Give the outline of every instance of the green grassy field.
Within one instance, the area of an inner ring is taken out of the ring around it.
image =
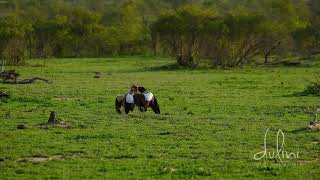
[[[53,82],[48,84],[40,82],[27,85],[0,85],[0,91],[11,93],[11,99],[0,103],[0,179],[18,179],[59,178],[69,179],[90,178],[111,178],[115,179],[126,178],[174,179],[179,178],[225,178],[229,179],[252,178],[318,179],[320,175],[320,132],[309,132],[304,129],[311,119],[303,110],[319,108],[319,96],[300,96],[307,83],[307,79],[312,79],[314,73],[320,70],[320,65],[295,67],[271,67],[247,68],[228,70],[195,70],[171,69],[172,60],[160,58],[145,58],[133,57],[129,58],[86,59],[57,59],[47,60],[46,67],[36,66],[23,66],[15,68],[22,74],[21,78],[36,77],[45,77]],[[114,100],[117,95],[127,92],[129,86],[134,83],[142,84],[157,96],[161,109],[161,115],[156,115],[150,110],[146,113],[140,113],[137,109],[128,115],[118,115],[114,108]],[[270,128],[267,144],[269,151],[276,148],[276,134],[280,128],[285,134],[285,150],[289,152],[299,152],[299,158],[283,159],[282,163],[277,159],[265,158],[257,162],[253,156],[264,149],[264,133]],[[72,126],[71,128],[51,127],[42,130],[35,125],[47,122],[50,111],[56,111],[59,118]],[[34,128],[22,130],[15,128],[19,124],[26,124]],[[102,79],[93,78],[95,71],[102,72]],[[36,157],[43,157],[43,161],[37,161]],[[31,62],[35,64],[43,62],[39,60]]]

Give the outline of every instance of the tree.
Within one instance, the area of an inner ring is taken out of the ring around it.
[[[311,54],[320,53],[320,1],[314,0],[310,0],[308,5],[309,5],[311,15],[310,22],[309,26],[306,28],[302,30],[303,36],[299,38],[300,42],[300,43],[305,42],[305,43],[308,42],[307,45],[308,50],[309,48]],[[303,40],[304,37],[304,42]]]
[[[32,31],[32,26],[29,24],[23,24],[16,14],[11,15],[0,19],[0,53],[3,59],[5,59],[8,64],[11,64],[16,65],[25,63],[29,56],[28,57],[29,52],[27,48],[27,38],[30,34]]]
[[[62,54],[63,44],[67,42],[66,40],[69,40],[69,36],[68,17],[59,15],[61,16],[57,16],[52,19],[39,19],[33,24],[34,29],[35,51],[35,56],[38,57],[45,58],[54,56],[59,57],[59,56],[63,56]]]
[[[265,20],[261,14],[247,12],[247,11],[238,10],[238,11],[229,14],[222,18],[224,19],[218,23],[220,23],[218,31],[221,31],[217,33],[217,28],[208,29],[209,34],[216,34],[219,36],[214,39],[216,40],[211,42],[212,58],[212,64],[216,66],[217,65],[227,66],[229,67],[240,66],[244,64],[251,63],[254,57],[258,55],[260,51],[263,46],[263,37],[264,33],[263,24]]]
[[[265,41],[266,45],[264,50],[265,62],[267,64],[269,55],[276,50],[283,53],[287,54],[294,51],[298,53],[301,49],[300,44],[296,44],[295,50],[293,50],[294,46],[294,40],[298,40],[302,34],[296,32],[301,32],[309,26],[309,11],[305,2],[306,1],[282,0],[265,0],[261,2],[261,6],[259,7],[268,21],[265,28],[268,32],[265,37]]]
[[[180,8],[175,11],[171,10],[164,13],[159,16],[158,20],[154,23],[152,28],[154,33],[157,33],[161,42],[164,46],[168,48],[169,52],[172,56],[176,58],[178,65],[195,67],[198,65],[201,55],[202,32],[203,24],[207,19],[213,18],[215,16],[213,12],[196,7],[188,6]]]
[[[120,10],[120,24],[118,28],[120,32],[118,33],[120,41],[120,51],[123,53],[131,53],[133,52],[135,48],[139,48],[139,46],[146,44],[150,42],[149,33],[146,27],[144,26],[143,19],[138,10],[137,4],[136,4],[134,0],[129,0],[125,3],[124,3]]]
[[[70,10],[72,11],[67,12],[68,21],[68,25],[70,29],[70,35],[72,40],[69,44],[69,48],[71,49],[71,56],[76,57],[86,56],[90,56],[90,46],[86,46],[91,43],[90,42],[91,35],[93,34],[97,27],[99,23],[100,19],[99,15],[96,14],[88,10],[83,7],[75,7]]]

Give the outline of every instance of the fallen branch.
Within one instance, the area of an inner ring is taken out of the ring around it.
[[[47,83],[49,83],[49,80],[42,78],[37,77],[25,79],[20,80],[16,79],[21,75],[19,73],[14,70],[9,70],[7,71],[1,71],[0,74],[0,79],[2,79],[2,84],[30,84],[35,82],[36,81],[43,81]]]
[[[49,83],[49,80],[44,78],[35,77],[33,78],[25,79],[21,80],[11,81],[12,82],[7,81],[1,82],[4,84],[29,84],[33,83],[37,81],[42,81],[48,83]]]

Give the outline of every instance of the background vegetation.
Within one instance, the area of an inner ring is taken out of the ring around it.
[[[113,0],[8,0],[0,1],[0,52],[1,58],[6,60],[6,64],[23,64],[30,58],[69,57],[101,57],[105,56],[138,54],[145,55],[170,55],[176,59],[179,65],[195,67],[204,59],[209,60],[210,65],[232,67],[252,63],[262,58],[267,63],[271,55],[284,56],[293,55],[310,56],[320,51],[320,6],[318,0],[264,0],[258,1],[246,0]]]

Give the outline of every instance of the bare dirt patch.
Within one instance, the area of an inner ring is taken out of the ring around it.
[[[77,98],[72,97],[60,96],[54,96],[53,99],[59,101],[79,101],[79,99]]]
[[[19,124],[17,125],[17,129],[25,129],[38,128],[42,129],[57,128],[63,128],[68,129],[72,128],[71,124],[64,121],[56,117],[56,113],[52,111],[48,120],[47,123],[44,123],[31,126],[24,124]]]
[[[64,159],[62,155],[56,155],[52,156],[48,156],[50,157],[42,156],[35,156],[26,158],[22,158],[17,161],[20,162],[43,162],[55,160],[62,160]]]

